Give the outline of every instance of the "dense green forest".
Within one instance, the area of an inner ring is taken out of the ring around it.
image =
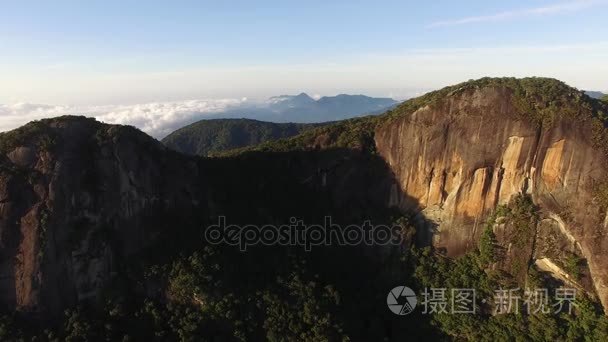
[[[321,126],[323,124],[274,123],[248,119],[212,119],[210,120],[202,120],[182,128],[165,137],[162,141],[166,146],[176,151],[190,155],[207,156],[211,154],[237,148],[255,145],[261,143],[290,137],[311,129]]]

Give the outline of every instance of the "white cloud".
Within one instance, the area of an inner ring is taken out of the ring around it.
[[[576,11],[595,6],[608,4],[608,1],[604,0],[578,0],[568,2],[558,3],[546,6],[540,7],[517,10],[506,11],[489,15],[478,16],[474,16],[450,20],[433,22],[426,27],[429,28],[452,26],[484,22],[492,22],[523,17],[549,15]]]
[[[198,120],[207,115],[220,113],[230,108],[236,107],[242,104],[243,100],[231,99],[226,99],[222,100],[198,100],[154,103],[124,106],[119,106],[95,116],[101,121],[114,124],[125,124],[132,125],[155,137],[161,138],[178,128]]]
[[[161,138],[176,129],[210,115],[220,113],[239,106],[247,99],[221,99],[219,100],[196,100],[113,106],[68,106],[20,103],[9,105],[0,105],[0,132],[16,128],[30,121],[64,115],[83,115],[95,118],[103,122],[114,124],[132,125],[157,138]]]

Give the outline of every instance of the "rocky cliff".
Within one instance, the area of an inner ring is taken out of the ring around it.
[[[129,278],[124,273],[125,260],[136,257],[160,230],[169,228],[166,220],[178,213],[196,218],[196,180],[198,171],[195,163],[179,155],[167,152],[159,143],[133,128],[103,125],[91,119],[71,117],[35,122],[2,135],[2,156],[0,174],[0,254],[0,300],[2,306],[28,312],[48,311],[57,312],[98,295],[111,281]]]
[[[378,127],[375,138],[378,151],[394,172],[399,187],[410,199],[395,199],[394,204],[404,208],[417,208],[425,218],[418,236],[424,241],[446,251],[449,256],[457,256],[476,247],[487,220],[499,205],[504,205],[520,193],[529,194],[540,210],[541,216],[527,242],[530,248],[516,250],[513,241],[503,241],[504,248],[512,255],[523,252],[526,256],[525,265],[547,256],[547,250],[559,249],[580,255],[586,259],[597,292],[604,305],[608,305],[608,258],[604,255],[608,244],[608,216],[600,192],[606,183],[607,167],[601,114],[606,110],[582,94],[556,81],[534,80],[507,80],[483,80],[454,87],[445,92],[436,101],[430,101]],[[549,244],[548,238],[560,241],[542,251],[540,246]],[[545,89],[542,82],[549,82],[551,88]],[[502,237],[499,226],[494,231]]]

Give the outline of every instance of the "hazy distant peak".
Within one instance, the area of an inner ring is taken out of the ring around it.
[[[304,92],[301,93],[294,97],[300,99],[308,99],[314,101],[314,99]]]
[[[589,96],[593,98],[599,99],[607,95],[599,91],[585,91],[585,93]]]
[[[390,98],[375,98],[363,95],[354,95],[340,94],[336,96],[326,97],[320,98],[317,102],[318,104],[323,106],[330,112],[334,113],[343,111],[346,112],[352,112],[365,108],[364,112],[372,112],[383,109],[386,109],[397,104],[398,102]]]
[[[270,97],[268,102],[272,104],[275,103],[279,103],[287,101],[293,102],[304,103],[308,103],[315,102],[315,100],[307,94],[303,92],[297,95],[282,95]]]

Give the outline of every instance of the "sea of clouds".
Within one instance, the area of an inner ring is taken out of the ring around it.
[[[160,102],[130,105],[86,106],[73,106],[20,103],[6,105],[0,103],[0,131],[7,131],[23,125],[31,121],[65,115],[82,115],[95,118],[102,122],[113,124],[132,125],[154,137],[160,139],[179,128],[207,117],[216,117],[230,110],[246,107],[253,104],[245,98],[239,99],[190,100],[184,101]]]

